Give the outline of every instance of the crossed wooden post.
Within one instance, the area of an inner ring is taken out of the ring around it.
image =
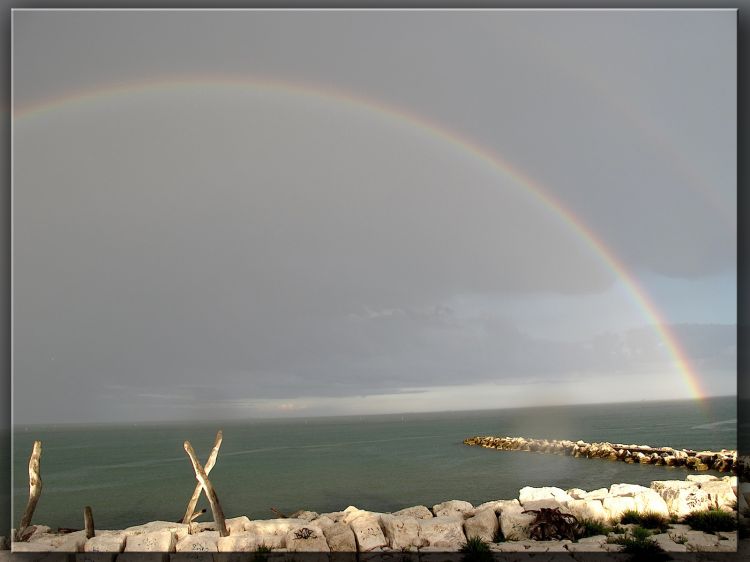
[[[215,442],[205,467],[201,466],[189,441],[184,441],[184,448],[190,459],[198,482],[187,508],[186,513],[183,519],[183,523],[188,524],[198,515],[194,511],[202,489],[204,490],[209,501],[212,512],[221,537],[229,536],[226,526],[224,514],[215,491],[207,475],[214,466],[223,437],[222,431],[218,431]]]

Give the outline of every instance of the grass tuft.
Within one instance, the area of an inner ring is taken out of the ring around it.
[[[736,530],[738,526],[738,522],[736,513],[727,512],[712,509],[712,510],[697,511],[690,514],[684,518],[683,523],[688,525],[693,529],[702,531],[708,533],[715,533],[719,531],[731,531]]]
[[[466,543],[461,547],[462,559],[463,562],[488,562],[493,560],[493,556],[488,544],[478,536],[473,536],[468,538]]]
[[[642,527],[635,527],[624,537],[620,537],[608,540],[608,542],[622,545],[624,548],[623,552],[629,555],[631,560],[647,562],[669,560],[671,559],[668,555],[651,537],[651,531]]]
[[[600,535],[607,535],[612,529],[602,522],[585,518],[581,518],[579,522],[578,538],[583,538]]]
[[[628,510],[622,514],[620,524],[635,524],[647,529],[653,529],[663,531],[667,530],[671,520],[655,512],[648,512],[642,513],[632,510]]]

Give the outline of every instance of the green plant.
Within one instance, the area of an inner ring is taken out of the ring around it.
[[[671,559],[661,547],[651,537],[651,532],[641,527],[635,527],[626,536],[610,539],[608,542],[624,546],[623,552],[629,554],[631,560],[640,562],[661,561]]]
[[[468,538],[466,543],[461,547],[462,559],[463,562],[488,562],[494,560],[488,544],[478,536],[473,536]]]
[[[666,530],[670,522],[667,518],[658,513],[650,512],[641,513],[633,510],[628,510],[622,514],[621,521],[622,524],[635,524],[647,529],[654,529],[662,531]]]
[[[253,562],[267,562],[268,558],[267,554],[271,552],[272,548],[265,545],[266,544],[261,544],[255,550],[253,558]]]
[[[711,510],[697,511],[691,513],[685,517],[683,522],[695,530],[699,530],[708,533],[715,533],[719,531],[732,531],[737,529],[738,525],[737,514],[713,509]]]
[[[611,530],[611,528],[602,522],[590,519],[584,518],[579,520],[579,526],[577,534],[577,538],[582,538],[600,535],[607,535]]]

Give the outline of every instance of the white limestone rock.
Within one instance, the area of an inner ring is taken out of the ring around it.
[[[601,501],[609,495],[609,489],[605,488],[599,488],[601,489],[594,490],[587,493],[583,499],[590,500],[599,500]]]
[[[570,502],[562,503],[556,500],[550,499],[545,499],[541,500],[526,501],[521,507],[525,510],[539,510],[543,508],[552,509],[558,509],[562,513],[571,513],[568,504],[577,500],[570,500]]]
[[[26,543],[13,543],[13,549],[16,550],[17,545],[26,544],[30,545],[26,552],[42,551],[57,552],[83,552],[86,541],[85,531],[75,531],[77,532],[63,534],[35,532]]]
[[[227,537],[219,537],[217,540],[217,548],[218,552],[255,552],[261,544],[258,541],[258,537],[255,533],[249,532],[243,532],[236,535],[231,535]]]
[[[688,547],[684,544],[678,544],[674,539],[675,537],[668,533],[661,533],[650,536],[652,540],[653,539],[659,547],[666,551],[671,552],[686,552]]]
[[[388,514],[383,514],[380,518],[381,525],[390,548],[396,550],[422,547],[420,540],[419,535],[420,526],[418,521],[422,520],[409,516],[400,516]]]
[[[322,529],[312,524],[293,529],[286,534],[286,547],[288,551],[297,552],[329,552],[330,550]]]
[[[526,486],[519,491],[519,500],[522,505],[529,501],[546,500],[555,500],[563,504],[566,504],[574,499],[562,489],[555,487],[543,487],[537,488]]]
[[[587,519],[602,522],[606,522],[609,518],[609,513],[605,510],[601,501],[595,500],[582,499],[580,500],[573,500],[568,506],[568,508],[573,515],[580,520],[581,519]]]
[[[95,536],[87,540],[84,545],[84,552],[93,553],[101,552],[104,553],[112,553],[123,552],[127,537],[124,532],[114,531],[96,531]]]
[[[288,532],[309,523],[301,519],[285,518],[276,518],[278,519],[260,520],[249,521],[245,526],[245,532],[255,536],[257,545],[263,545],[274,549],[286,547],[286,536]]]
[[[715,480],[702,482],[699,489],[708,494],[713,508],[725,511],[733,511],[733,507],[737,499],[729,481],[716,479]]]
[[[620,483],[622,484],[614,484],[610,486],[609,492],[608,496],[619,497],[634,497],[639,494],[650,489],[643,486],[638,485],[628,484]]]
[[[716,476],[710,475],[701,475],[691,474],[686,477],[686,481],[694,482],[700,484],[717,480],[719,479]]]
[[[175,539],[179,540],[189,534],[188,525],[179,523],[164,521],[155,521],[131,527],[124,530],[124,533],[129,536],[134,535],[140,535],[160,531],[170,531],[175,535]]]
[[[501,529],[506,540],[517,541],[529,538],[529,527],[536,517],[532,514],[523,514],[524,509],[522,506],[514,507],[509,506],[502,511],[500,515],[500,523]]]
[[[458,500],[451,500],[434,505],[432,510],[436,517],[445,516],[451,516],[468,517],[474,514],[474,508],[472,504],[466,501]]]
[[[577,488],[567,489],[566,492],[567,494],[574,499],[578,500],[580,499],[584,499],[588,493],[586,490],[584,490]]]
[[[710,509],[712,505],[711,499],[706,491],[700,489],[697,484],[687,481],[672,480],[674,481],[655,481],[651,483],[651,488],[655,491],[663,498],[667,505],[670,515],[674,515],[678,517],[683,517],[694,511],[701,510]]]
[[[498,516],[504,508],[520,507],[520,503],[516,498],[511,500],[495,500],[486,502],[481,504],[475,508],[475,512],[489,508],[493,509]]]
[[[425,544],[425,546],[442,548],[448,551],[456,551],[460,549],[462,545],[466,543],[466,538],[463,531],[463,522],[462,518],[451,516],[438,516],[433,518],[418,520],[420,525],[419,536]]]
[[[464,530],[466,538],[477,537],[486,542],[493,542],[499,529],[499,520],[493,508],[487,508],[482,510],[477,510],[473,516],[464,520]]]
[[[635,498],[626,496],[618,496],[612,497],[611,496],[605,498],[602,502],[603,507],[611,521],[619,521],[623,513],[630,510],[636,510],[636,505]]]
[[[414,517],[418,519],[428,519],[433,517],[433,513],[426,506],[420,505],[406,508],[395,512],[391,515],[400,516],[405,516]]]
[[[225,519],[225,524],[230,535],[233,534],[238,534],[245,531],[250,523],[250,519],[246,516],[241,516],[232,518]],[[209,530],[215,531],[219,531],[216,528],[215,523],[212,523],[212,528]]]
[[[347,523],[337,522],[332,525],[323,528],[324,536],[326,537],[329,547],[332,552],[357,552],[357,545],[354,533]]]
[[[125,552],[173,552],[175,547],[175,533],[166,529],[155,531],[128,535],[125,546]]]
[[[310,522],[314,524],[322,529],[335,524],[334,520],[327,516],[320,516]]]
[[[349,524],[355,536],[359,552],[368,552],[381,547],[387,546],[388,543],[383,533],[379,523],[380,514],[367,513],[363,514],[358,514]]]
[[[178,541],[175,548],[176,552],[218,552],[218,547],[219,531],[207,531],[200,533],[187,536]]]
[[[654,513],[669,519],[670,513],[668,507],[664,499],[656,492],[649,488],[645,488],[633,496],[636,505],[635,509],[640,513]]]

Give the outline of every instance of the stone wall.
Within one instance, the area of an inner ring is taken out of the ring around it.
[[[750,475],[748,471],[750,464],[747,457],[738,458],[737,451],[723,449],[719,451],[699,451],[642,445],[628,445],[605,442],[590,443],[582,441],[535,439],[520,437],[475,436],[464,440],[464,444],[471,446],[478,446],[500,450],[512,450],[567,455],[576,457],[595,458],[633,463],[674,466],[700,471],[712,470]]]
[[[558,508],[577,517],[608,523],[618,522],[625,510],[656,513],[678,520],[694,510],[718,509],[730,512],[747,507],[750,492],[738,494],[736,476],[719,478],[708,475],[691,475],[685,480],[653,481],[650,487],[628,484],[618,484],[592,491],[577,489],[564,490],[555,487],[521,488],[517,498],[494,500],[475,506],[466,501],[450,500],[430,507],[412,506],[393,513],[374,512],[351,506],[339,512],[321,513],[302,511],[289,518],[253,520],[243,516],[227,519],[229,536],[221,537],[211,522],[186,524],[157,521],[120,530],[99,530],[93,538],[87,539],[83,531],[64,534],[53,533],[48,527],[37,525],[28,541],[12,543],[13,552],[36,553],[84,553],[84,562],[98,553],[110,562],[126,562],[130,553],[157,552],[181,554],[236,552],[257,553],[261,547],[271,548],[270,554],[285,562],[289,553],[318,553],[321,561],[333,554],[359,553],[359,560],[408,553],[425,559],[442,552],[458,552],[470,537],[479,537],[489,543],[494,552],[612,553],[622,549],[603,535],[573,541],[532,541],[529,532],[534,516],[523,511],[547,507]],[[654,537],[666,551],[683,552],[694,550],[733,552],[737,549],[737,532],[711,535],[692,530],[684,524],[674,523],[668,531]],[[627,524],[619,532],[628,533]]]

